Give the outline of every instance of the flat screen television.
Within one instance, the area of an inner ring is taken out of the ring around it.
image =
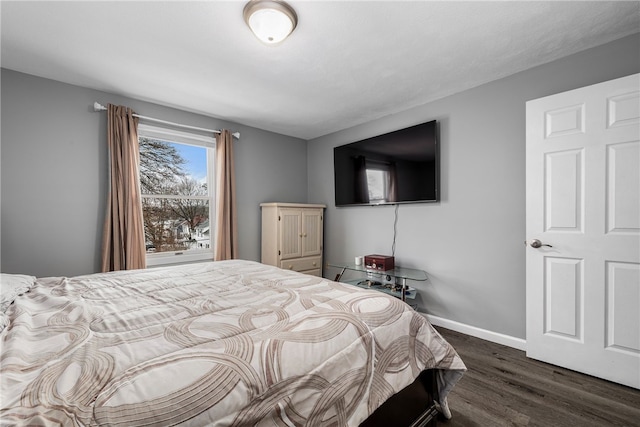
[[[374,205],[432,202],[439,202],[439,150],[437,121],[433,120],[428,122],[334,148],[335,206]]]

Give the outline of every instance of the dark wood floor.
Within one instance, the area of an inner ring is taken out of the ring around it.
[[[438,331],[453,345],[469,369],[450,394],[448,399],[453,418],[438,424],[445,427],[474,426],[568,426],[574,427],[640,426],[640,391],[552,365],[528,359],[522,351],[438,327]]]

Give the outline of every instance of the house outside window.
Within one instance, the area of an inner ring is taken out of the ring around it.
[[[147,260],[147,265],[151,266],[213,259],[214,255],[213,243],[215,238],[214,230],[209,224],[214,224],[215,158],[215,138],[207,136],[140,124],[138,130],[140,153],[140,179]]]

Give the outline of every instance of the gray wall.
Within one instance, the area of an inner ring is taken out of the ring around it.
[[[525,142],[525,101],[640,72],[640,35],[636,34],[602,46],[391,116],[313,140],[308,142],[309,198],[328,203],[325,224],[325,258],[330,261],[353,260],[353,256],[376,253],[391,254],[393,237],[394,207],[358,207],[338,208],[334,207],[333,147],[437,118],[440,124],[442,179],[442,201],[434,204],[399,205],[395,256],[398,265],[427,270],[430,281],[412,283],[419,291],[419,309],[439,317],[518,338],[525,338]],[[332,278],[336,271],[328,268],[324,276]]]
[[[131,106],[139,114],[206,128],[226,128],[242,133],[235,146],[239,232],[239,257],[260,261],[260,203],[268,201],[303,202],[307,200],[306,145],[304,141],[208,117],[119,96],[2,69],[1,80],[1,249],[0,266],[3,272],[32,274],[37,276],[74,275],[96,272],[100,267],[100,254],[108,178],[108,160],[106,144],[106,112],[96,113],[92,111],[93,101]]]
[[[98,271],[107,182],[106,114],[91,112],[93,101],[131,106],[141,114],[208,128],[228,128],[243,134],[236,147],[240,258],[260,259],[260,203],[267,201],[327,203],[325,219],[325,254],[328,261],[350,260],[356,255],[392,252],[394,207],[333,207],[333,147],[433,119],[440,121],[442,176],[442,202],[435,204],[400,205],[395,257],[401,265],[427,270],[430,281],[412,284],[418,288],[420,309],[436,316],[519,338],[525,337],[525,269],[524,264],[525,192],[525,101],[634,73],[640,72],[640,35],[634,35],[399,114],[307,142],[195,114],[2,69],[1,79],[1,243],[0,266],[3,272],[24,273],[40,276],[85,274]],[[328,269],[324,275],[331,278],[336,272]]]

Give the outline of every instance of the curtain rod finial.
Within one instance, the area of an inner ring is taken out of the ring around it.
[[[232,136],[236,138],[236,139],[240,139],[240,132],[234,132],[236,133],[232,133]]]
[[[97,102],[94,102],[93,107],[95,112],[99,111],[103,111],[108,109],[106,107],[102,105]]]

